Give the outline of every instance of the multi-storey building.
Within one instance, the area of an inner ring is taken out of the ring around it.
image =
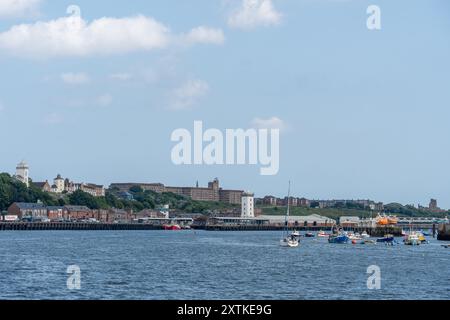
[[[210,182],[209,182],[207,188],[198,186],[192,187],[166,186],[160,183],[114,183],[110,185],[110,189],[114,189],[121,192],[128,192],[133,187],[139,186],[144,190],[150,190],[159,193],[170,192],[179,195],[185,196],[197,201],[204,201],[223,202],[233,204],[241,204],[241,200],[243,192],[242,190],[229,190],[220,188],[219,180],[217,178]]]

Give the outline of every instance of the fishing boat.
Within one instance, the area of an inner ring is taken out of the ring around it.
[[[328,242],[331,243],[340,243],[338,244],[344,243],[348,243],[349,239],[349,238],[346,233],[340,232],[342,233],[333,234],[329,236]]]
[[[330,243],[340,243],[338,244],[344,243],[348,243],[349,239],[350,241],[348,234],[344,231],[341,229],[337,228],[333,228],[332,230],[332,234],[329,236],[328,241]]]
[[[383,238],[378,238],[376,241],[380,243],[393,243],[395,239],[394,240],[394,236],[390,234],[386,234]]]
[[[411,246],[420,245],[421,243],[421,242],[419,234],[415,232],[413,232],[409,234],[404,241],[405,245],[413,245]]]
[[[299,245],[299,233],[295,231],[291,233],[289,233],[288,219],[290,212],[290,201],[288,201],[286,214],[285,219],[285,226],[283,231],[282,238],[280,241],[280,246],[285,247],[291,248],[298,247]],[[290,188],[291,184],[289,180],[288,197],[289,200],[290,198]]]

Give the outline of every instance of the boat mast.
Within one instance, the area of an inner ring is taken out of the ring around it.
[[[285,218],[285,230],[287,233],[288,229],[288,218],[290,214],[290,195],[291,181],[289,181],[288,193],[287,204],[287,210]]]

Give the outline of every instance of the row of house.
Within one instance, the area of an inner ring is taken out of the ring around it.
[[[266,196],[263,198],[257,199],[257,203],[269,206],[285,206],[289,203],[290,206],[297,207],[306,207],[331,208],[335,207],[351,205],[355,205],[363,207],[363,208],[378,211],[384,211],[384,204],[380,202],[376,202],[371,200],[312,200],[304,198],[291,197],[279,198],[272,196]]]
[[[116,223],[114,222],[127,223],[140,219],[151,218],[158,219],[168,218],[167,212],[154,210],[145,210],[135,213],[121,209],[97,210],[92,210],[85,206],[76,206],[72,205],[60,206],[46,206],[41,203],[21,203],[15,202],[7,210],[9,217],[16,217],[16,220],[21,220],[25,219],[36,220],[65,221],[70,221],[93,220],[104,223]]]
[[[58,194],[66,193],[70,194],[75,192],[79,190],[83,191],[95,197],[100,197],[105,196],[105,188],[101,185],[94,184],[90,183],[76,183],[67,179],[62,178],[62,177],[59,173],[56,178],[53,180],[53,184],[50,184],[48,180],[41,182],[32,182],[32,185],[46,192],[50,192]],[[16,167],[16,172],[14,176],[16,179],[24,183],[28,188],[30,185],[29,166],[25,161],[21,161]]]
[[[67,179],[63,179],[59,173],[54,180],[52,186],[48,181],[42,182],[33,182],[32,184],[36,187],[44,191],[49,192],[55,193],[59,194],[66,193],[70,194],[80,190],[89,194],[95,197],[100,197],[105,196],[105,188],[101,185],[94,184],[90,183],[76,183]]]

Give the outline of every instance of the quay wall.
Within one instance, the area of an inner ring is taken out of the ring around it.
[[[80,231],[84,230],[88,231],[117,230],[161,230],[164,228],[162,226],[146,224],[117,224],[95,223],[37,223],[15,222],[4,222],[0,224],[0,231],[45,231],[60,230],[58,231],[67,230]]]
[[[438,234],[437,239],[439,240],[446,241],[450,241],[450,224],[443,224],[439,226]]]

